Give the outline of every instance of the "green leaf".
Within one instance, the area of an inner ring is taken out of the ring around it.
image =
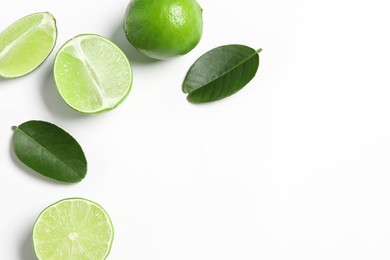
[[[241,89],[252,80],[256,73],[259,65],[259,53],[261,49],[257,51],[249,47],[241,45],[226,45],[214,49],[202,55],[192,66],[188,72],[182,86],[183,92],[188,94],[188,100],[195,103],[211,102],[225,98],[235,93]]]
[[[13,143],[13,150],[20,161],[33,170],[47,177],[63,182],[73,183],[81,181],[85,177],[87,170],[87,164],[86,159],[81,147],[74,138],[62,129],[50,123],[41,121],[28,121],[19,126],[14,128]]]

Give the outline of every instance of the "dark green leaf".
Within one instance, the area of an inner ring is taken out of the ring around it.
[[[226,45],[214,49],[202,55],[191,67],[187,74],[183,84],[183,92],[188,94],[188,100],[192,102],[199,103],[209,102],[219,100],[229,96],[235,93],[244,87],[256,74],[259,64],[259,53],[261,49],[257,51],[246,46],[240,45]]]
[[[27,166],[39,173],[47,177],[63,182],[73,183],[81,181],[85,177],[87,169],[87,164],[85,156],[80,146],[75,139],[62,129],[50,123],[41,121],[28,121],[15,128],[13,139],[13,149],[17,157]]]

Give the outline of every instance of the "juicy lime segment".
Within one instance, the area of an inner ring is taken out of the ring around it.
[[[49,55],[54,48],[57,36],[56,22],[53,16],[50,13],[44,12],[29,15],[17,21],[0,34],[0,77],[11,78],[22,76],[31,72],[37,68]]]
[[[125,55],[114,43],[103,37],[96,35],[79,35],[64,44],[59,51],[55,59],[54,68],[54,75],[57,87],[60,94],[67,104],[74,109],[80,112],[89,114],[96,113],[112,109],[121,103],[130,91],[132,83],[132,71],[130,63]]]
[[[112,223],[108,215],[104,209],[94,202],[79,198],[72,198],[60,201],[48,207],[41,213],[36,222],[33,229],[33,242],[36,255],[40,260],[52,259],[59,260],[75,260],[92,259],[97,260],[106,259],[111,248],[114,234]]]

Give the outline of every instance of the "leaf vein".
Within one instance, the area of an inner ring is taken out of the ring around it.
[[[17,126],[17,131],[19,131],[21,133],[34,143],[38,145],[45,150],[56,159],[56,163],[59,162],[72,172],[74,174],[78,177],[81,178],[81,176],[64,162],[58,158],[58,157],[45,147],[42,145],[31,136],[18,127]],[[41,155],[43,152],[41,148],[41,150]],[[42,158],[44,156],[41,156],[41,160]]]

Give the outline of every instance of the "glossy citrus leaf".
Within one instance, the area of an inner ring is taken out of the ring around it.
[[[72,183],[79,182],[85,177],[87,170],[87,162],[82,149],[75,139],[62,129],[50,123],[42,121],[28,121],[14,128],[13,143],[13,149],[19,160],[27,166],[40,174],[58,181]]]
[[[188,72],[182,86],[183,92],[188,94],[188,100],[195,103],[211,102],[225,98],[235,93],[241,89],[252,80],[256,73],[259,65],[259,53],[261,49],[257,51],[249,47],[242,45],[226,45],[214,49],[202,55],[192,66]]]

